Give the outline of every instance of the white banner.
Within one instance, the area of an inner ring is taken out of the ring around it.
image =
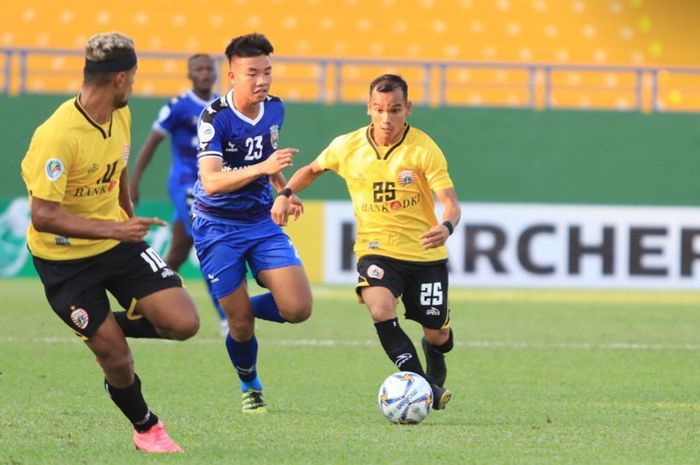
[[[700,289],[700,209],[673,207],[634,207],[520,204],[479,204],[463,203],[462,219],[448,243],[451,285],[479,287],[557,287],[580,288],[684,289]],[[328,283],[355,283],[357,279],[352,251],[355,223],[350,202],[327,202],[325,206],[324,281]]]

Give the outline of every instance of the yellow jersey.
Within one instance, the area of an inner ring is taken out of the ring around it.
[[[372,125],[337,137],[315,160],[322,169],[334,171],[344,179],[351,197],[358,228],[354,249],[357,259],[367,255],[380,255],[413,262],[428,262],[447,259],[446,246],[426,250],[421,246],[419,237],[437,224],[433,192],[454,187],[448,172],[446,159],[438,146],[427,134],[406,124],[398,142],[389,147],[378,147],[371,137]]]
[[[128,107],[115,110],[109,122],[102,126],[93,120],[81,106],[77,97],[62,103],[49,118],[36,129],[27,152],[21,164],[22,177],[28,189],[30,203],[34,197],[59,203],[61,209],[87,219],[121,221],[128,219],[128,215],[119,205],[119,182],[122,171],[126,166],[130,152],[130,132],[131,116]],[[46,232],[38,232],[30,222],[27,235],[27,244],[33,256],[50,260],[70,260],[93,256],[117,246],[118,241],[109,239],[88,239],[65,237]]]

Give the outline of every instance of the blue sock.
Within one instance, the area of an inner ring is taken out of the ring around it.
[[[262,389],[257,373],[256,367],[258,347],[257,340],[254,335],[250,340],[244,342],[240,342],[233,340],[229,333],[226,337],[226,345],[231,362],[241,381],[241,386],[243,390],[244,386],[258,386],[253,388],[260,390]]]
[[[221,321],[226,319],[226,315],[223,309],[218,301],[219,300],[214,297],[213,296],[211,290],[211,284],[209,280],[205,279],[205,283],[206,283],[208,288],[210,297],[217,313]]]
[[[263,294],[254,296],[251,298],[251,302],[254,316],[259,319],[281,323],[288,322],[281,315],[272,295],[270,292]]]

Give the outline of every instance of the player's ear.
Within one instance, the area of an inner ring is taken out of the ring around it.
[[[406,116],[409,116],[411,114],[412,110],[412,101],[408,100],[410,101],[407,101],[407,105]]]
[[[122,71],[114,73],[113,82],[115,88],[122,88],[126,80],[126,73],[125,71]]]
[[[367,115],[371,116],[371,101],[372,100],[368,99],[367,106]]]

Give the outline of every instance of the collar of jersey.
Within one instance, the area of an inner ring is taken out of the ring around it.
[[[389,156],[405,139],[410,127],[409,123],[404,123],[403,133],[397,142],[390,147],[386,152],[383,157],[371,135],[373,124],[369,125],[366,130],[366,137],[370,145],[374,151],[376,155],[379,160],[383,159],[386,160]]]
[[[257,116],[254,120],[248,117],[239,111],[234,107],[233,96],[233,89],[227,93],[226,98],[228,105],[231,109],[239,118],[248,123],[254,126],[261,120],[264,114],[264,106],[263,102],[259,103],[259,112]]]
[[[186,93],[189,98],[193,101],[201,105],[206,107],[209,103],[209,101],[204,100],[195,94],[192,90],[188,90]],[[219,97],[216,93],[212,93],[211,96],[211,102]]]
[[[92,126],[99,130],[103,137],[104,140],[111,136],[112,125],[113,121],[113,113],[110,117],[108,132],[106,132],[102,126],[93,119],[90,116],[82,106],[79,100],[80,94],[75,98],[74,104],[77,109]]]

